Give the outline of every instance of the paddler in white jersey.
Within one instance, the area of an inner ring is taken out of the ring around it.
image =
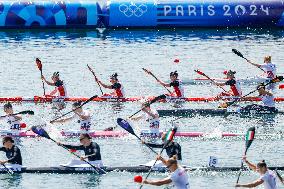
[[[271,62],[271,56],[265,56],[264,59],[264,64],[258,64],[251,62],[253,61],[248,60],[247,62],[259,68],[264,70],[265,72],[265,77],[270,80],[275,78],[276,76],[276,65]],[[275,84],[271,84],[266,88],[269,90],[273,89],[275,88]]]
[[[81,101],[80,101],[73,103],[73,107],[74,115],[71,117],[54,121],[50,123],[62,123],[75,119],[77,119],[77,121],[80,125],[81,132],[82,131],[89,131],[92,124],[91,121],[91,117],[89,111],[85,110],[82,109],[81,105]]]
[[[148,184],[158,186],[164,185],[172,183],[176,189],[189,189],[190,187],[189,182],[189,178],[187,173],[185,169],[179,166],[177,161],[177,157],[175,156],[167,160],[166,160],[160,156],[157,156],[157,159],[162,161],[167,167],[170,170],[171,174],[166,178],[159,180],[144,180],[143,184]]]
[[[274,113],[278,111],[275,107],[274,97],[272,93],[266,90],[264,83],[262,83],[257,86],[257,89],[262,102],[262,105],[256,104],[249,105],[241,109],[241,113],[243,111],[247,111],[255,109],[255,110],[262,111],[267,111],[269,113]]]
[[[20,129],[26,127],[26,123],[21,123],[22,118],[21,115],[11,115],[14,114],[13,108],[11,103],[10,102],[6,104],[4,106],[4,112],[5,112],[7,116],[5,117],[7,121],[7,122],[9,125],[11,130],[22,130]]]
[[[143,118],[147,119],[146,120],[149,124],[149,126],[151,137],[158,137],[160,135],[159,126],[160,122],[159,119],[159,115],[156,109],[150,107],[150,105],[148,101],[142,101],[142,110],[144,113],[144,115],[142,115],[135,117],[134,117],[130,119],[136,121]]]
[[[248,168],[252,169],[252,170],[260,173],[260,178],[255,181],[251,183],[245,184],[237,184],[236,187],[240,187],[251,188],[256,187],[262,184],[264,185],[264,189],[277,189],[276,180],[276,173],[268,169],[266,164],[264,160],[260,162],[256,165],[250,162],[245,157],[243,158],[244,162],[250,167]]]

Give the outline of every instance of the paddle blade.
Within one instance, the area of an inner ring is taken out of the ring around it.
[[[198,74],[204,76],[205,76],[205,74],[199,70],[193,70]]]
[[[283,81],[284,77],[282,76],[277,76],[268,83],[276,83],[282,81]]]
[[[39,58],[36,58],[36,63],[39,70],[42,71],[42,64]]]
[[[121,118],[117,118],[117,121],[118,125],[130,133],[130,134],[135,135],[134,130],[133,129],[127,121]]]
[[[241,58],[245,58],[244,57],[241,52],[240,52],[236,49],[232,49],[232,52],[241,57]]]
[[[31,127],[31,130],[38,135],[45,138],[50,139],[51,139],[47,132],[41,127],[39,126],[35,126]]]
[[[164,147],[165,147],[171,142],[172,142],[177,131],[177,127],[173,127],[173,128],[169,130],[166,134],[165,138],[165,142]]]
[[[249,128],[246,134],[246,139],[245,137],[246,142],[246,146],[245,155],[247,151],[251,145],[254,139],[255,135],[255,127],[250,127],[252,128]]]
[[[17,114],[25,114],[34,115],[34,111],[28,110],[20,112]]]
[[[166,95],[162,94],[164,95],[161,95],[156,97],[148,103],[149,105],[154,103],[160,100],[166,99]]]

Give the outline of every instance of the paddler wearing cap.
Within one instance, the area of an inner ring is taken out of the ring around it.
[[[264,57],[264,64],[258,64],[251,62],[253,61],[247,60],[248,64],[249,63],[265,71],[265,77],[269,80],[274,79],[276,76],[276,65],[271,62],[271,55],[270,57],[269,55]],[[276,84],[271,84],[266,88],[269,90],[274,89],[275,85]]]
[[[0,148],[0,151],[2,151],[6,153],[7,160],[0,160],[0,164],[6,164],[6,163],[22,165],[22,158],[20,149],[15,145],[14,146],[14,141],[12,137],[8,136],[7,136],[2,139],[3,144],[3,147]]]
[[[275,107],[274,96],[271,92],[266,90],[265,85],[266,84],[262,83],[257,86],[257,89],[262,102],[262,105],[256,104],[249,105],[243,108],[241,108],[241,113],[243,110],[243,112],[252,110],[263,111],[267,111],[269,113],[274,113],[278,111]]]
[[[175,156],[167,160],[163,158],[159,155],[158,157],[157,155],[157,160],[161,160],[167,167],[170,171],[170,176],[160,180],[144,180],[143,183],[157,186],[160,186],[172,183],[176,189],[189,189],[190,187],[189,182],[189,178],[187,173],[185,169],[183,168],[178,164],[177,157]]]
[[[114,91],[112,93],[108,94],[104,94],[103,96],[116,97],[117,99],[117,97],[121,98],[125,97],[123,85],[119,82],[118,78],[118,74],[116,73],[115,73],[110,76],[110,81],[111,85],[109,85],[102,83],[95,75],[95,80],[102,86],[105,88],[109,89],[113,89]]]
[[[173,87],[173,89],[174,89],[172,93],[168,94],[169,96],[176,97],[184,97],[184,89],[182,83],[178,78],[178,72],[176,71],[170,73],[170,78],[171,82],[170,83],[166,83],[158,79],[157,80],[160,84],[166,87]]]
[[[4,105],[4,112],[5,112],[7,116],[6,116],[1,119],[6,119],[7,122],[10,127],[11,130],[22,130],[20,129],[26,127],[26,123],[21,123],[22,117],[21,115],[13,115],[14,113],[13,107],[11,103],[9,102]]]
[[[160,133],[159,128],[160,124],[159,115],[156,109],[152,108],[148,101],[146,100],[140,100],[141,104],[142,108],[141,108],[144,114],[134,117],[131,118],[131,120],[137,121],[142,119],[144,118],[149,123],[149,127],[151,135],[151,137],[158,137]]]
[[[227,71],[222,72],[226,75],[226,76],[228,80],[226,82],[222,83],[216,83],[216,85],[220,86],[224,86],[229,85],[230,87],[230,91],[228,93],[224,92],[223,92],[219,95],[217,96],[230,96],[239,97],[243,94],[242,93],[241,89],[240,84],[235,77],[236,72],[231,70]]]
[[[90,161],[95,164],[102,166],[103,166],[102,160],[101,158],[100,147],[96,142],[92,141],[92,139],[89,134],[83,133],[85,134],[80,134],[80,144],[82,145],[71,145],[63,144],[59,142],[57,142],[58,145],[63,146],[71,150],[80,150],[84,151],[85,155],[80,158],[82,160],[86,160]]]
[[[260,178],[255,181],[251,183],[245,184],[236,184],[235,188],[236,187],[240,187],[251,188],[256,187],[262,184],[264,185],[264,189],[277,189],[276,178],[276,173],[268,169],[266,164],[264,160],[261,161],[256,165],[250,162],[245,158],[247,157],[243,157],[244,162],[249,166],[249,168],[256,172],[260,173]]]
[[[174,141],[171,141],[165,148],[167,154],[169,158],[173,158],[171,157],[176,156],[178,161],[181,162],[182,159],[181,146],[179,145],[180,144]],[[165,142],[166,137],[166,133],[163,133],[161,137],[161,138],[163,142],[163,144],[149,143],[148,143],[143,140],[142,139],[142,143],[147,145],[153,148],[163,148],[166,141]]]
[[[70,117],[53,121],[52,124],[55,123],[64,123],[70,121],[74,119],[77,119],[77,122],[78,124],[79,122],[81,131],[89,131],[91,127],[92,123],[91,120],[91,116],[89,112],[90,111],[84,110],[81,106],[82,102],[80,101],[76,101],[78,102],[73,103],[72,107],[73,109],[74,115]]]

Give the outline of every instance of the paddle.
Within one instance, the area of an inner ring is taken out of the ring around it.
[[[159,82],[159,79],[150,71],[144,68],[142,68],[143,70],[144,71],[148,74],[152,76],[154,78]],[[161,84],[169,93],[172,93],[167,87]]]
[[[162,154],[163,150],[167,147],[169,143],[173,141],[174,136],[177,130],[177,127],[175,127],[170,130],[168,132],[166,136],[165,143],[159,154]],[[146,180],[149,176],[151,173],[151,172],[158,160],[156,159],[153,165],[150,169],[144,180]],[[140,187],[140,189],[143,187],[143,183]]]
[[[158,101],[166,98],[166,94],[165,96],[164,94],[156,97],[152,100],[147,103],[149,105],[150,105]],[[103,130],[106,131],[110,131],[114,130],[117,126],[113,127],[109,127]],[[143,110],[143,108],[142,108],[129,117],[130,118],[131,118],[135,115]]]
[[[147,105],[150,105],[160,100],[165,99],[166,99],[166,95],[164,94],[156,97],[152,100],[147,103]],[[131,118],[135,115],[142,111],[144,107],[142,108],[130,116],[128,117]]]
[[[278,173],[277,169],[274,170],[279,180],[283,183],[283,179],[279,172]]]
[[[4,117],[17,115],[21,114],[25,114],[34,115],[34,111],[30,110],[25,110],[27,111],[23,111],[9,115],[6,115],[0,116],[0,118],[4,118]]]
[[[211,81],[213,83],[220,88],[225,92],[228,93],[228,91],[227,91],[221,86],[220,86],[212,79],[204,73],[199,70],[194,70],[196,73],[205,77]]]
[[[87,100],[79,106],[77,108],[73,109],[70,111],[66,113],[61,115],[61,116],[54,119],[49,122],[52,123],[57,120],[60,119],[65,116],[71,113],[80,108],[86,104],[90,102],[94,99],[98,97],[98,95],[95,95],[93,96]]]
[[[244,98],[257,91],[259,90],[257,89],[254,90],[241,97],[240,98],[230,102],[226,102],[226,108],[239,101],[239,100]],[[284,79],[283,76],[276,76],[276,77],[265,84],[263,85],[265,86],[275,83],[282,81]]]
[[[88,69],[89,69],[95,78],[96,81],[98,85],[102,95],[104,94],[100,85],[98,81],[97,82],[97,78],[94,72],[91,67],[87,64]]]
[[[246,138],[245,149],[244,156],[246,156],[247,152],[253,141],[255,136],[255,127],[250,127],[247,132],[246,134]],[[242,170],[244,165],[243,164],[243,159],[241,163],[241,168],[239,173],[238,176],[236,183],[237,184],[238,184]]]
[[[39,70],[41,74],[41,78],[43,76],[42,65],[42,64],[39,58],[36,58],[36,63]],[[44,97],[46,95],[45,91],[45,87],[43,79],[42,81],[42,88],[43,86]]]
[[[2,164],[2,166],[3,166],[5,171],[10,175],[13,175],[14,173],[14,171],[13,170],[6,167],[5,164]]]
[[[243,54],[236,49],[232,49],[232,52],[238,56],[244,59],[248,62],[250,61],[245,57],[244,58]],[[265,70],[260,67],[257,67],[264,72],[267,72]]]
[[[141,141],[143,140],[135,133],[133,129],[127,121],[121,118],[117,118],[117,121],[118,125],[128,132],[133,135],[138,139]],[[158,154],[154,149],[153,151],[153,147],[152,149],[148,144],[144,143],[151,151],[158,155]]]
[[[35,133],[40,136],[48,139],[54,142],[55,143],[56,143],[58,142],[51,138],[50,138],[49,134],[41,127],[37,126],[33,126],[32,128],[31,126],[31,130]],[[105,174],[106,172],[100,168],[93,165],[89,162],[83,159],[83,161],[90,165],[90,166],[95,169],[93,170],[97,173],[96,174],[104,173]],[[65,146],[59,145],[62,147],[70,152],[70,153],[79,158],[81,158],[81,157],[72,151],[71,151],[67,148]],[[100,173],[97,171],[98,169],[100,172]]]

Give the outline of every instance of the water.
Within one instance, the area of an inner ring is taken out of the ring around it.
[[[162,94],[166,92],[154,79],[144,73],[141,68],[150,68],[161,80],[167,80],[171,71],[177,70],[182,78],[193,78],[198,77],[193,70],[198,68],[210,76],[215,77],[223,77],[222,72],[226,69],[235,69],[239,78],[257,75],[260,71],[232,53],[231,49],[236,48],[252,60],[261,63],[264,55],[271,54],[273,62],[277,64],[279,73],[284,73],[283,62],[284,43],[282,30],[216,30],[200,29],[196,30],[127,30],[107,31],[101,34],[94,30],[79,30],[19,31],[13,30],[5,32],[0,32],[1,77],[0,84],[0,96],[26,96],[43,95],[41,79],[34,61],[37,56],[42,60],[44,75],[49,79],[54,71],[60,71],[61,77],[66,84],[69,96],[83,96],[88,97],[101,93],[86,65],[91,65],[101,80],[107,82],[110,75],[117,72],[121,81],[124,85],[127,96],[148,96]],[[135,174],[114,172],[103,176],[86,175],[24,174],[18,176],[0,175],[0,184],[4,188],[135,188],[139,186],[132,181]],[[209,156],[216,156],[219,160],[219,166],[239,166],[244,147],[244,141],[240,139],[176,139],[182,146],[183,163],[192,166],[203,166],[208,164]],[[283,130],[283,116],[255,118],[241,118],[237,116],[221,117],[198,117],[180,119],[177,124],[182,131],[227,132],[245,132],[250,126],[256,126],[259,133],[275,133]],[[101,147],[103,160],[106,165],[122,166],[143,164],[155,158],[154,154],[132,137],[117,139],[95,139]],[[21,139],[19,145],[22,151],[23,161],[26,166],[56,166],[75,158],[67,152],[50,141],[43,139]],[[93,114],[94,129],[100,130],[115,125],[116,118],[129,116],[140,108],[140,103],[124,103],[119,112],[111,103],[92,103],[86,106]],[[255,162],[265,158],[269,165],[282,166],[284,162],[282,148],[282,140],[277,138],[256,139],[248,153],[248,158]],[[236,178],[236,173],[210,173],[190,172],[190,183],[192,188],[233,188]],[[24,116],[24,121],[29,125],[48,122],[53,116],[50,105],[18,104],[14,106],[15,111],[31,109],[36,112],[36,116]],[[214,86],[206,85],[185,86],[186,96],[213,96],[222,91]],[[77,143],[77,139],[67,140],[56,135],[60,129],[76,129],[80,127],[75,123],[71,122],[66,124],[47,125],[52,137],[65,143]],[[216,107],[218,103],[188,103],[184,107]],[[249,182],[258,178],[257,173],[248,173],[241,177],[241,182]],[[172,118],[162,118],[161,123],[162,129],[170,128]],[[156,109],[173,108],[168,104],[155,104]],[[254,90],[254,86],[243,86],[244,93]],[[144,121],[135,123],[135,129],[139,127],[146,128]],[[166,174],[156,174],[150,178],[164,178]],[[283,96],[283,91],[277,89],[276,96]],[[172,63],[177,58],[181,60],[179,64]],[[7,128],[5,122],[1,120],[2,128]],[[283,106],[280,102],[277,107],[283,110]],[[0,158],[4,158],[4,154],[0,154]],[[150,186],[144,188],[159,188]],[[53,89],[47,86],[48,91]]]

